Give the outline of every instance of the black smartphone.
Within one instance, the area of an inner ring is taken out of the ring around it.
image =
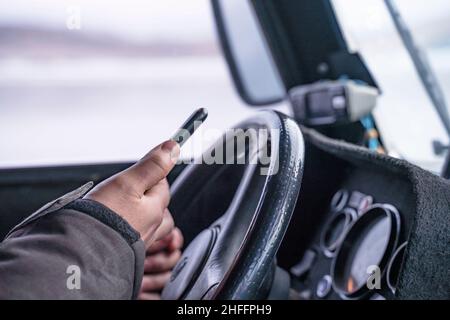
[[[183,124],[172,137],[171,139],[177,142],[181,147],[192,135],[195,131],[204,121],[208,115],[207,109],[203,108],[199,108],[191,114],[191,115]]]

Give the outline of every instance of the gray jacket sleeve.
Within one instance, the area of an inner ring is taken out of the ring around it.
[[[142,281],[145,252],[144,245],[139,235],[126,221],[109,209],[94,201],[80,199],[93,184],[89,183],[70,193],[44,206],[14,228],[0,244],[0,299],[131,299],[137,296]]]

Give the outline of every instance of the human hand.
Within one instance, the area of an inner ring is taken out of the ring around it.
[[[148,248],[152,242],[163,238],[172,231],[174,226],[172,218],[167,208],[170,200],[169,186],[166,177],[176,163],[180,153],[179,145],[175,141],[169,140],[156,147],[135,164],[129,168],[113,176],[99,184],[87,194],[84,198],[94,200],[106,206],[118,214],[130,224],[135,230],[139,232],[144,242]]]
[[[183,244],[183,237],[181,231],[176,227],[172,232],[162,239],[153,243],[148,249],[144,265],[144,275],[138,299],[143,300],[159,300],[161,291],[169,280],[171,275],[171,271],[181,257],[181,248]]]

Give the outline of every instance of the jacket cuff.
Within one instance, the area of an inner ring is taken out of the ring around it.
[[[129,245],[131,245],[140,239],[140,235],[129,223],[116,213],[107,207],[100,203],[94,200],[84,199],[79,199],[72,202],[65,206],[65,208],[75,210],[81,212],[90,216],[98,220],[116,231],[126,240]]]

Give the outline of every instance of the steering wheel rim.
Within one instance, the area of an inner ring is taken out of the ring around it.
[[[270,288],[271,272],[277,252],[289,224],[299,194],[303,170],[304,148],[303,137],[299,127],[294,120],[279,112],[273,111],[263,111],[235,127],[244,131],[251,128],[259,130],[264,128],[269,135],[270,160],[266,168],[257,163],[246,166],[240,183],[229,207],[221,217],[204,230],[189,244],[172,273],[172,277],[162,292],[162,299],[263,299]],[[209,177],[217,172],[217,167],[198,164],[189,164],[176,179],[171,187],[172,196],[171,211],[175,213],[188,205],[195,193]]]

